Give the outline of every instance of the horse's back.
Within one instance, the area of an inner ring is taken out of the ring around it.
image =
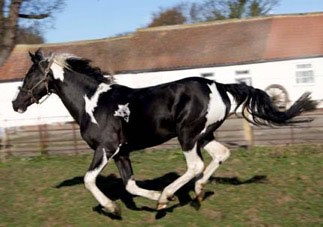
[[[123,130],[127,141],[131,143],[143,145],[141,148],[157,145],[162,143],[185,132],[195,134],[203,129],[206,121],[205,116],[207,112],[210,91],[207,85],[215,82],[202,78],[188,78],[182,80],[140,89],[131,89],[127,95],[127,103],[129,103],[130,116],[128,122],[123,123]]]

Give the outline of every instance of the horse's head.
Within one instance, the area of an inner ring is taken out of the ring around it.
[[[51,71],[50,70],[51,65],[53,62],[53,57],[45,58],[41,50],[39,49],[33,54],[29,52],[30,57],[33,64],[31,66],[26,74],[23,82],[22,87],[19,87],[19,92],[15,100],[12,101],[13,109],[18,112],[21,113],[25,112],[30,105],[34,103],[38,103],[41,98],[46,95],[50,93],[49,91],[48,84]]]

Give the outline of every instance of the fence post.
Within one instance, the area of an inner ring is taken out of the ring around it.
[[[78,146],[76,132],[75,124],[73,121],[72,126],[73,135],[74,145],[74,150],[75,154],[78,154]]]
[[[48,128],[44,125],[38,125],[39,135],[39,139],[40,151],[41,155],[48,155],[48,145],[46,139],[46,128]]]
[[[244,135],[245,139],[247,142],[248,149],[252,148],[252,147],[254,144],[254,136],[253,129],[251,125],[247,120],[243,118],[243,125]],[[249,117],[249,114],[246,110],[245,112],[245,116],[248,117]]]
[[[5,128],[4,133],[4,148],[5,148],[7,153],[10,154],[11,154],[11,143],[9,133],[7,128]]]
[[[3,129],[1,137],[1,141],[0,154],[0,159],[1,161],[5,161],[6,159],[6,148],[10,149],[10,147],[9,143],[10,143],[8,139],[8,137],[9,139],[8,134],[6,126],[5,128],[1,128]]]
[[[291,144],[294,145],[294,133],[293,126],[290,126],[291,140]]]

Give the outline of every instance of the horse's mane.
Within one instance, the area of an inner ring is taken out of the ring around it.
[[[108,78],[104,77],[104,75],[108,75],[108,73],[101,71],[100,67],[95,67],[90,64],[91,60],[79,57],[71,54],[63,53],[61,54],[55,54],[54,58],[54,62],[69,70],[77,72],[88,76],[95,79],[100,82],[108,83],[112,83],[111,82]]]

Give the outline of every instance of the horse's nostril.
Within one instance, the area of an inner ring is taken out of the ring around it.
[[[19,107],[16,100],[13,100],[12,102],[12,106],[14,110],[15,111],[19,113],[21,113],[25,112],[24,108],[23,107]]]
[[[19,108],[17,111],[19,113],[24,113],[25,111]]]

